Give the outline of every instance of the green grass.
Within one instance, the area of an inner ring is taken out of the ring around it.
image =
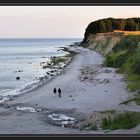
[[[105,129],[110,129],[112,130],[117,129],[121,129],[121,128],[125,129],[129,129],[134,127],[138,124],[140,123],[140,112],[124,112],[126,113],[122,113],[117,116],[114,118],[113,119],[109,118],[104,118],[102,124],[102,128]]]
[[[128,79],[127,83],[127,87],[130,91],[134,92],[135,91],[140,91],[140,75],[139,74],[135,74],[131,73],[128,72],[126,76],[127,81]]]
[[[127,86],[128,89],[133,92],[135,91],[139,92],[140,90],[140,80],[138,81],[130,82]]]

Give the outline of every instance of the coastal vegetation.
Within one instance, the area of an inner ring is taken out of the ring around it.
[[[118,68],[118,72],[125,74],[127,81],[127,86],[130,91],[138,91],[139,93],[140,87],[140,35],[137,35],[133,36],[126,36],[119,42],[113,47],[112,51],[107,54],[105,60],[105,65],[109,67],[111,67]]]
[[[140,122],[139,116],[140,118],[140,112],[130,111],[111,110],[106,110],[108,111],[101,111],[97,112],[91,116],[90,115],[90,119],[87,120],[87,122],[83,128],[83,129],[88,130],[109,130],[109,131],[117,129],[130,129],[137,126]]]
[[[138,112],[126,112],[122,113],[119,113],[121,114],[117,115],[113,118],[110,117],[110,116],[107,118],[105,117],[102,122],[102,129],[111,129],[111,130],[123,128],[124,129],[129,129],[134,127],[138,124],[140,123],[140,118],[139,120],[140,116],[140,113]]]

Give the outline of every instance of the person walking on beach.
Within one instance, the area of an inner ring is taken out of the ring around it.
[[[61,97],[61,89],[59,87],[58,92],[58,97]]]
[[[55,87],[53,91],[54,93],[54,95],[57,91]]]

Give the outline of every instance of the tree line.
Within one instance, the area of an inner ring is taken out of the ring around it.
[[[112,32],[113,30],[117,30],[132,31],[139,31],[140,29],[140,18],[131,18],[123,19],[121,18],[117,19],[111,18],[107,18],[105,19],[101,19],[90,23],[87,28],[86,31],[86,32],[95,34],[98,33]]]
[[[91,32],[93,34],[102,33],[111,32],[115,30],[131,31],[140,31],[140,18],[117,18],[119,19],[111,18],[106,18],[98,20],[97,20],[93,22],[90,23],[87,27],[84,35],[84,39],[83,42],[86,42],[86,40],[88,36]]]

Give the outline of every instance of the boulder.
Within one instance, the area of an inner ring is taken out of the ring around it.
[[[16,80],[20,80],[20,77],[18,76],[17,75]]]

